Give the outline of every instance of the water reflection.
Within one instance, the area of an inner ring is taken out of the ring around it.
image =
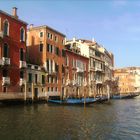
[[[111,101],[111,103],[105,104],[99,104],[87,107],[73,106],[61,106],[42,104],[37,105],[21,106],[23,105],[17,106],[8,106],[0,107],[0,139],[15,140],[15,139],[20,140],[45,140],[43,139],[52,140],[91,140],[96,139],[100,140],[117,139],[128,139],[126,140],[132,139],[137,140],[140,136],[140,98],[130,100],[119,100]]]

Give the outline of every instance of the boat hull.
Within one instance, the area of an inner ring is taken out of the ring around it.
[[[92,104],[96,102],[96,99],[92,98],[85,98],[87,99],[81,98],[83,99],[73,99],[59,100],[48,100],[48,103],[58,104],[63,105],[85,105],[86,104],[87,105]]]
[[[112,99],[131,99],[136,97],[140,95],[138,94],[131,94],[127,95],[114,95],[113,94]]]

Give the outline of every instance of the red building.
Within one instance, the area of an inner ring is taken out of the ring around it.
[[[71,45],[67,45],[65,46],[66,50],[66,55],[65,72],[66,88],[65,92],[65,96],[70,96],[79,97],[88,96],[88,72],[89,58],[86,57],[82,55],[81,56],[80,49],[75,47],[71,47]]]
[[[8,93],[23,92],[24,90],[23,86],[22,88],[23,83],[24,82],[22,82],[25,77],[25,72],[24,68],[26,67],[26,62],[25,58],[26,50],[26,31],[27,23],[19,19],[17,15],[17,9],[18,8],[14,7],[12,13],[12,15],[9,14],[0,10],[0,67],[1,65],[0,72],[0,92],[6,92]]]

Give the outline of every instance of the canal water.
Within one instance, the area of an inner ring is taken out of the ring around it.
[[[136,99],[120,100],[113,100],[109,103],[101,104],[95,104],[91,106],[86,107],[74,106],[60,106],[43,104],[39,104],[24,106],[25,105],[7,106],[0,106],[0,140],[97,140],[139,140],[140,138],[140,98],[134,98]]]

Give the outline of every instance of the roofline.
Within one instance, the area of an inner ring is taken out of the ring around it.
[[[5,12],[1,10],[0,9],[0,13],[4,14],[12,18],[13,19],[23,23],[23,24],[28,25],[28,23],[24,22],[24,21],[14,17],[14,16],[11,15],[6,12]]]
[[[138,66],[134,66],[130,67],[125,67],[119,68],[115,68],[114,71],[117,70],[133,70],[140,69],[140,67]]]
[[[70,52],[81,57],[83,57],[87,59],[89,59],[89,58],[80,54],[78,54],[74,52],[67,49],[65,49],[65,51]]]
[[[47,30],[47,28],[63,36],[64,37],[65,37],[67,36],[62,33],[54,29],[53,28],[46,25],[41,25],[43,26],[38,26],[30,28],[27,29],[27,31],[38,29],[42,28],[46,28]]]

